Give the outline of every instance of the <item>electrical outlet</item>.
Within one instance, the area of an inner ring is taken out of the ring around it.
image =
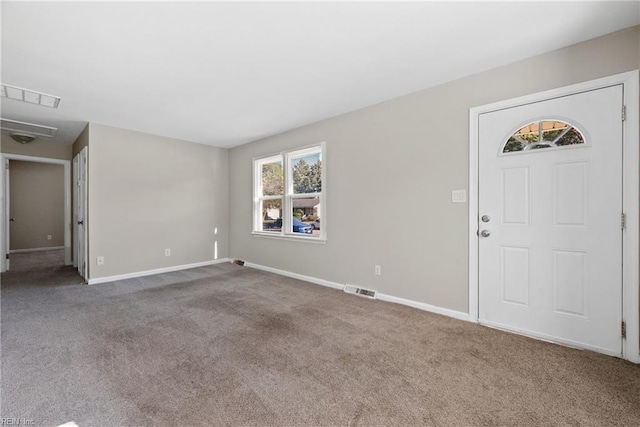
[[[104,265],[105,261],[104,256],[98,256],[97,259],[97,265]]]
[[[47,235],[47,240],[50,240],[48,241],[52,240],[52,235]]]
[[[165,251],[165,257],[167,257],[171,256],[171,250],[170,248],[166,248]]]
[[[374,268],[374,274],[380,276],[381,274],[381,266],[379,265],[375,265]]]

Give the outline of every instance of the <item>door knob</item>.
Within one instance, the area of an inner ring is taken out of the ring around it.
[[[480,233],[481,236],[484,237],[489,237],[490,235],[490,231],[488,230],[482,230]]]
[[[10,222],[14,222],[14,218],[10,218],[9,220]]]
[[[483,215],[481,218],[482,221],[486,223],[488,223],[490,220],[491,219],[490,216],[486,215]]]

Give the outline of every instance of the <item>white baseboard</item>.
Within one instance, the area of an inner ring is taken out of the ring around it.
[[[244,266],[277,274],[284,276],[293,278],[324,286],[335,289],[342,290],[344,289],[344,285],[338,283],[299,274],[287,271],[255,264],[249,262],[245,262]]]
[[[469,317],[468,313],[461,312],[411,300],[380,293],[376,293],[376,298],[382,301],[395,303],[408,306],[422,310],[455,318],[461,320],[469,321]],[[251,263],[246,261],[244,266],[281,275],[340,290],[344,290],[345,285],[321,279],[274,268]]]
[[[65,249],[65,246],[58,246],[54,247],[46,247],[36,248],[20,249],[10,250],[9,253],[20,253],[35,252],[52,250],[56,250]]]
[[[223,258],[223,259],[207,261],[183,265],[161,268],[152,270],[142,271],[118,275],[102,277],[91,279],[88,280],[88,284],[91,285],[116,281],[147,276],[190,269],[199,267],[231,262],[232,260],[228,258]]]
[[[461,312],[428,304],[380,293],[376,293],[376,299],[408,306],[433,313],[443,315],[461,320],[469,321],[469,317],[468,313]]]

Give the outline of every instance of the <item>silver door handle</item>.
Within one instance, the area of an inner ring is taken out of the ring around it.
[[[490,216],[486,215],[483,215],[481,218],[482,221],[486,223],[488,223],[490,220],[491,219]]]
[[[490,231],[488,230],[482,230],[480,233],[481,236],[484,237],[489,237],[490,235]]]

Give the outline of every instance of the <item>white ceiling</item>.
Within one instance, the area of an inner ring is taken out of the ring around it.
[[[1,116],[60,128],[53,142],[71,144],[89,121],[222,147],[231,147],[478,72],[592,38],[640,23],[640,2],[525,2],[299,3],[125,2],[107,3],[79,2],[1,2],[1,82],[62,97],[58,110],[2,98]]]

